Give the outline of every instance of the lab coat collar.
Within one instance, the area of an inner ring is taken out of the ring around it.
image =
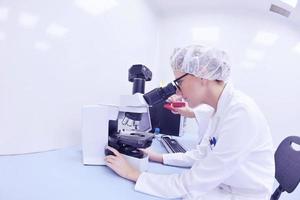
[[[214,113],[213,117],[218,117],[222,115],[225,109],[229,104],[232,98],[234,89],[232,84],[229,81],[225,86],[222,92],[218,102],[216,111]]]

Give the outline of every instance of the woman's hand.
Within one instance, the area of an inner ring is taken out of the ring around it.
[[[185,117],[190,118],[195,118],[195,116],[194,112],[191,108],[186,105],[183,107],[172,107],[173,111],[171,111],[175,114],[179,114]]]
[[[116,155],[109,155],[105,157],[106,165],[119,175],[122,177],[130,180],[136,182],[141,173],[141,172],[133,167],[127,162],[122,154],[121,154],[115,149],[111,147],[107,146],[106,148],[113,152]]]
[[[171,96],[170,96],[167,101],[170,102],[183,101],[183,100],[182,96],[175,94]]]
[[[160,154],[154,151],[149,148],[145,149],[138,149],[142,151],[149,156],[149,160],[160,163],[163,163],[163,158],[162,154]]]
[[[186,102],[184,107],[173,107],[172,105],[172,111],[170,111],[174,114],[179,114],[185,117],[191,118],[195,118],[195,115],[192,109],[189,107],[187,103]],[[181,96],[175,94],[168,98],[168,101],[171,102],[176,102],[181,101],[183,100]]]

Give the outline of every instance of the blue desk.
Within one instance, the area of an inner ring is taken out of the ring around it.
[[[32,154],[12,156],[0,156],[0,200],[66,200],[70,199],[75,200],[82,200],[86,199],[91,200],[110,199],[114,200],[119,199],[126,200],[141,199],[154,200],[159,198],[134,191],[134,183],[119,177],[115,173],[105,166],[84,166],[82,163],[82,156],[80,147],[73,147],[65,149]],[[150,163],[148,171],[167,174],[172,173],[178,173],[185,169],[154,163]],[[153,144],[153,148],[161,152],[165,150],[158,141],[154,140]]]

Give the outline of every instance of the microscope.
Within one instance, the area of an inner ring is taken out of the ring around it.
[[[171,96],[176,93],[176,87],[173,82],[164,87],[156,88],[145,94],[144,95],[146,81],[150,81],[152,78],[152,72],[145,66],[140,64],[136,64],[129,69],[128,80],[133,83],[132,95],[121,95],[119,105],[107,105],[103,104],[93,105],[87,105],[82,108],[82,141],[83,163],[86,165],[105,165],[104,156],[114,154],[104,147],[108,145],[114,148],[124,155],[128,162],[130,163],[138,169],[144,172],[147,168],[148,160],[148,156],[138,149],[141,148],[146,148],[151,146],[154,134],[149,132],[151,129],[151,123],[149,111],[149,106],[155,105],[164,101]]]

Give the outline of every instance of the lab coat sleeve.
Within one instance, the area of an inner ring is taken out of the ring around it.
[[[184,167],[191,167],[197,160],[201,159],[205,156],[207,148],[207,144],[208,145],[206,141],[204,141],[194,149],[186,152],[187,153],[179,153],[163,154],[163,163],[167,165],[170,165]],[[203,137],[204,134],[207,129],[209,122],[213,109],[207,106],[199,106],[198,108],[193,110],[195,115],[198,126],[199,132],[201,132],[202,138],[201,136],[201,140],[204,140]]]
[[[207,148],[207,146],[203,144],[199,145],[197,145],[197,148],[193,150],[188,151],[185,153],[175,153],[163,154],[163,163],[167,165],[170,165],[182,167],[191,167],[197,160],[202,159],[205,155],[205,151]]]
[[[255,139],[256,128],[253,122],[253,117],[243,108],[238,108],[228,114],[221,125],[222,129],[218,129],[219,133],[217,144],[213,150],[204,158],[196,162],[191,169],[179,174],[165,175],[153,174],[145,172],[141,174],[136,183],[135,188],[138,191],[164,198],[186,198],[194,199],[198,197],[198,195],[202,195],[215,188],[234,173],[239,166],[239,163],[243,162],[251,150],[251,145]],[[197,197],[193,196],[192,195],[197,194]]]

